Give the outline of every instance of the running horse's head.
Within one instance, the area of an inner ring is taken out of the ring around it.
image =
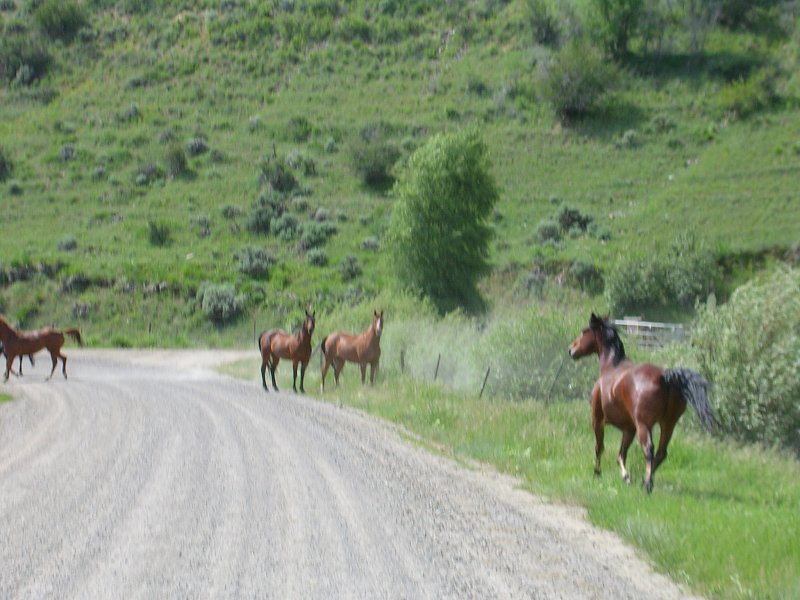
[[[373,326],[375,333],[376,337],[380,338],[383,328],[384,317],[383,316],[384,312],[382,309],[380,312],[374,311],[373,322]]]

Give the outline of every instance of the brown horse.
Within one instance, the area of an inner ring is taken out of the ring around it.
[[[603,449],[604,427],[607,422],[622,430],[622,439],[617,462],[624,480],[630,484],[630,475],[625,466],[628,449],[634,437],[638,436],[646,461],[644,486],[648,493],[652,491],[654,473],[667,456],[667,448],[677,422],[685,410],[687,401],[694,407],[703,425],[709,430],[714,426],[714,418],[707,396],[709,384],[701,375],[688,369],[663,369],[652,364],[634,364],[626,357],[624,347],[616,329],[608,321],[592,313],[589,325],[569,346],[569,355],[575,360],[594,353],[599,355],[600,375],[595,384],[591,395],[592,423],[596,439],[595,474],[600,475],[600,459]],[[659,424],[661,433],[658,450],[654,455],[652,431],[655,424]]]
[[[292,359],[293,367],[293,390],[297,392],[296,383],[298,362],[301,366],[300,391],[304,394],[304,375],[312,353],[311,340],[315,325],[315,313],[310,313],[306,310],[303,324],[299,332],[293,335],[277,329],[266,331],[259,336],[258,345],[262,358],[261,372],[263,387],[268,390],[265,375],[266,368],[269,367],[273,388],[278,391],[275,376],[275,371],[281,358]]]
[[[336,385],[339,383],[339,376],[346,361],[358,363],[360,367],[362,386],[365,382],[367,364],[370,364],[370,383],[374,383],[375,374],[378,368],[381,353],[380,346],[380,339],[383,328],[383,309],[380,313],[374,311],[372,323],[368,329],[358,335],[354,335],[342,332],[333,333],[323,339],[320,347],[322,351],[324,359],[322,370],[322,388],[324,392],[324,384],[327,372],[332,363]]]
[[[62,373],[67,379],[66,366],[66,357],[60,352],[65,340],[64,335],[70,335],[82,346],[82,341],[79,330],[75,327],[62,330],[57,330],[49,327],[33,331],[19,331],[12,327],[4,317],[0,316],[0,341],[2,341],[6,356],[6,368],[4,381],[8,380],[11,367],[15,358],[19,356],[31,355],[43,349],[47,349],[51,356],[52,362],[52,368],[48,379],[53,376],[59,357],[62,361]]]

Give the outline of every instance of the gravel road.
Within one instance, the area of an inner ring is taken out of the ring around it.
[[[178,351],[107,351],[66,348],[70,378],[45,381],[50,359],[42,354],[34,369],[25,362],[25,376],[0,385],[16,401],[0,404],[0,598],[614,598],[686,598],[687,592],[654,571],[615,536],[590,527],[578,509],[550,505],[517,488],[514,480],[483,467],[468,468],[418,448],[399,429],[352,410],[290,394],[265,394],[259,385],[212,373],[211,365],[254,353]]]

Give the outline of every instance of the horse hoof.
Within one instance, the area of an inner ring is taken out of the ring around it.
[[[600,477],[601,475],[601,471],[599,469],[595,469],[594,472],[594,476],[596,477]]]
[[[653,482],[651,481],[646,481],[644,485],[646,493],[651,495],[653,488]]]
[[[630,474],[626,474],[623,478],[623,480],[626,484],[630,485],[631,483],[631,478]]]

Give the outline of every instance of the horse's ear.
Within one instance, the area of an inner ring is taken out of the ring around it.
[[[377,317],[379,316],[377,310],[374,310],[374,317],[378,318]]]
[[[592,311],[589,324],[591,328],[595,329],[601,327],[603,324],[603,320],[594,313]]]

